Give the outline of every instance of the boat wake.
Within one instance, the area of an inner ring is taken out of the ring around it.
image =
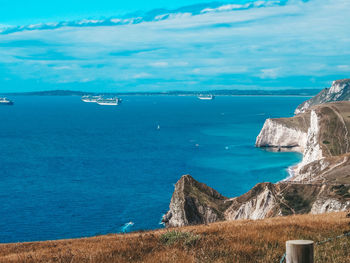
[[[134,223],[130,221],[131,222],[129,222],[125,224],[121,227],[121,231],[119,232],[124,233],[130,232],[130,228],[134,225]]]

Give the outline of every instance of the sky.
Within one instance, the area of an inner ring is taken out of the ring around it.
[[[124,15],[132,13],[149,11],[154,9],[167,8],[172,9],[181,7],[187,5],[200,4],[204,2],[203,0],[151,0],[147,1],[143,0],[130,0],[126,1],[116,0],[59,0],[61,1],[53,0],[49,1],[37,0],[0,0],[1,9],[0,10],[0,14],[1,22],[6,24],[52,22],[52,21],[80,19],[95,18],[105,18],[113,16]],[[235,2],[247,2],[243,0]]]
[[[200,0],[162,1],[158,0],[146,1],[77,0],[45,1],[36,0],[30,1],[0,0],[0,92],[15,92],[66,89],[92,92],[113,92],[191,90],[244,89],[272,90],[283,89],[319,89],[330,86],[333,80],[350,77],[350,0],[236,0],[216,2],[204,2]]]

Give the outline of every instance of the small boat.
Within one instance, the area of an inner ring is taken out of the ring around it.
[[[96,101],[97,104],[105,106],[116,106],[120,104],[121,103],[121,99],[120,99],[116,97],[112,98],[101,98]]]
[[[0,105],[13,105],[14,104],[13,101],[12,101],[5,97],[1,98],[0,99]]]
[[[160,125],[158,123],[157,128],[157,130],[160,130]]]
[[[203,100],[212,100],[216,97],[213,95],[200,95],[199,94],[198,99]]]
[[[92,103],[96,103],[97,101],[98,100],[102,98],[101,96],[83,96],[82,99],[83,102]]]

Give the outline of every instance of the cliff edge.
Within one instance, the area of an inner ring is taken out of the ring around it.
[[[260,183],[255,186],[249,191],[241,196],[229,199],[223,196],[213,189],[197,181],[188,175],[184,175],[175,185],[175,190],[172,197],[168,212],[164,215],[162,221],[166,227],[179,227],[189,225],[206,224],[221,221],[229,221],[243,219],[251,219],[253,220],[281,216],[310,213],[315,214],[338,211],[345,211],[350,209],[350,185],[308,184],[300,184],[288,182],[281,182],[276,184],[268,183]]]
[[[288,181],[309,182],[324,182],[334,181],[334,177],[330,178],[330,172],[334,175],[334,171],[346,167],[350,172],[350,167],[348,161],[349,157],[350,123],[350,102],[342,101],[317,105],[312,107],[305,112],[290,118],[272,119],[267,119],[256,141],[256,146],[274,149],[287,149],[301,152],[303,156],[302,162],[291,169],[293,175]],[[344,178],[341,174],[337,181],[342,181],[342,183],[350,183],[350,180]]]
[[[297,114],[303,113],[311,107],[316,105],[337,101],[349,101],[350,99],[350,79],[343,79],[341,80],[337,80],[333,82],[331,87],[329,88],[323,89],[320,93],[308,100],[304,102],[298,106],[294,113]]]

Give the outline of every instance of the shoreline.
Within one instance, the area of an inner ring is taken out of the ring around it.
[[[278,182],[278,183],[281,182],[287,182],[291,180],[295,175],[295,172],[294,172],[297,167],[301,162],[292,166],[289,166],[287,169],[288,175],[289,173],[288,177]]]
[[[290,181],[295,175],[295,171],[298,166],[303,162],[304,154],[300,149],[300,147],[291,147],[293,148],[284,147],[280,148],[276,147],[257,147],[260,148],[265,149],[265,150],[277,153],[289,152],[293,152],[301,155],[302,157],[300,161],[286,168],[288,175],[287,177],[279,181],[277,181],[277,183]]]
[[[286,182],[291,181],[292,178],[296,176],[296,169],[297,169],[299,165],[303,163],[304,155],[304,153],[300,151],[293,151],[301,155],[302,157],[300,161],[300,162],[297,163],[293,165],[288,167],[287,169],[289,176],[283,180],[281,181]]]
[[[226,94],[221,94],[217,95],[213,95],[216,97],[292,97],[309,98],[313,96],[311,95],[297,95],[269,94],[232,94],[234,95]],[[100,95],[113,96],[124,96],[126,97],[131,96],[129,97],[142,96],[148,97],[155,96],[163,96],[184,97],[197,97],[201,94],[102,94]],[[74,95],[76,94],[71,95],[67,94],[68,95],[50,95],[46,94],[42,95],[38,94],[10,94],[2,93],[4,94],[0,94],[0,96],[22,97],[80,97],[83,95]]]

